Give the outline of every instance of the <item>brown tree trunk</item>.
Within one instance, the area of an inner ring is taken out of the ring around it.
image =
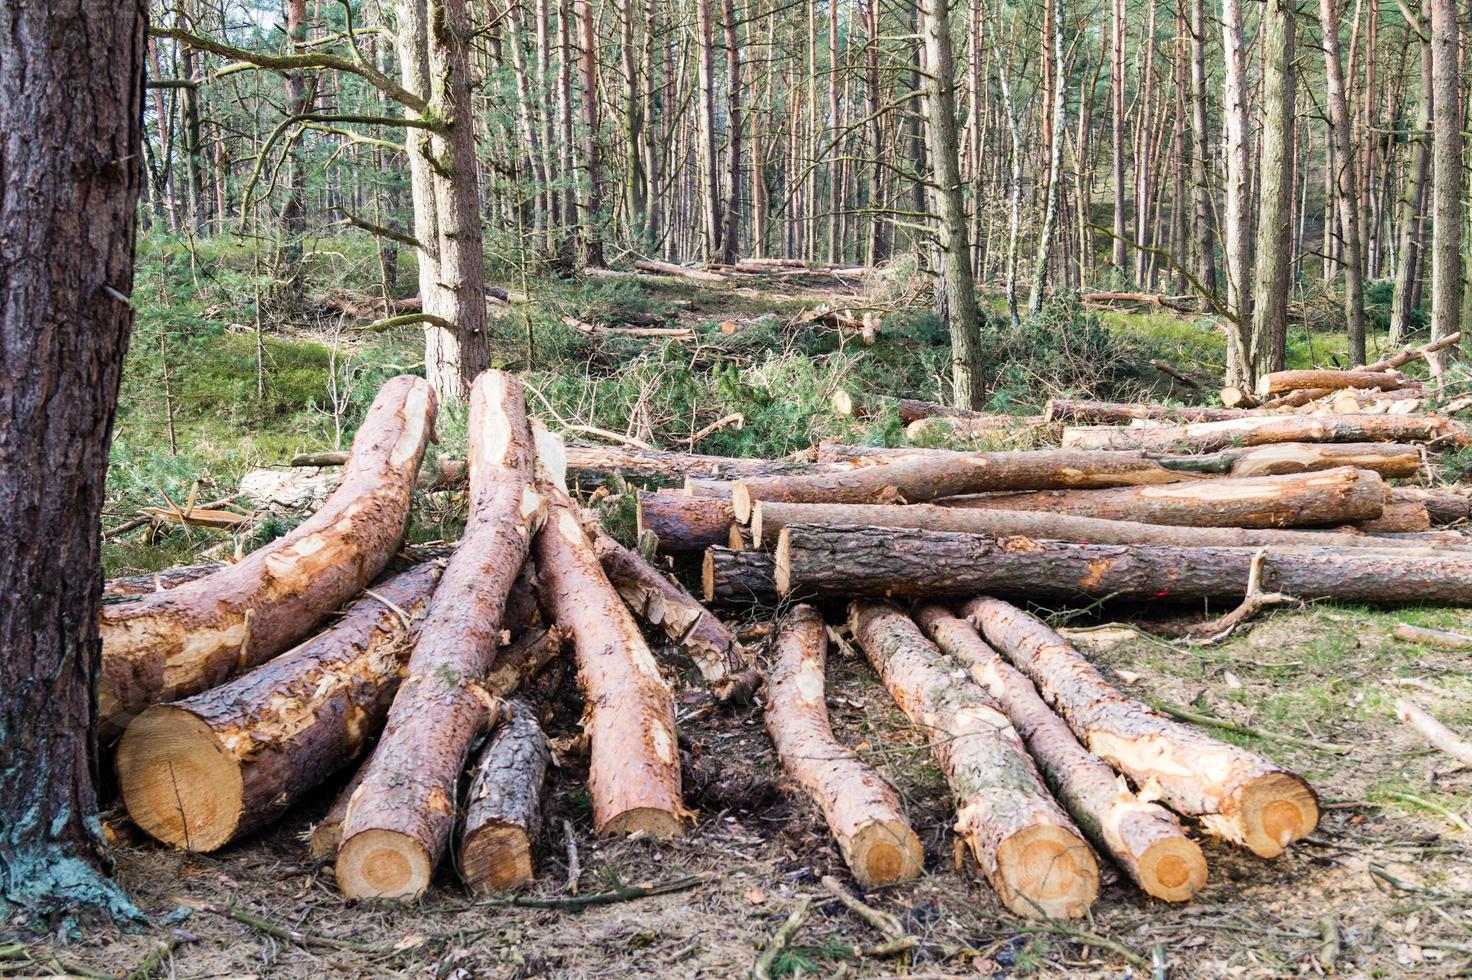
[[[1363,255],[1360,228],[1361,220],[1356,153],[1353,139],[1339,41],[1340,18],[1339,0],[1320,0],[1320,17],[1324,51],[1327,105],[1332,137],[1334,141],[1339,227],[1343,242],[1345,290],[1344,301],[1349,347],[1348,356],[1355,365],[1366,360],[1366,324],[1364,304],[1364,284]]]
[[[1340,415],[1332,416],[1257,417],[1217,422],[1147,428],[1085,427],[1064,429],[1062,446],[1075,451],[1096,450],[1209,453],[1235,446],[1252,446],[1292,442],[1355,442],[1359,441],[1418,442],[1445,440],[1455,445],[1466,445],[1470,432],[1463,424],[1437,416],[1422,417],[1377,415]]]
[[[1173,601],[1205,598],[1242,599],[1256,552],[1249,548],[1182,548],[1165,546],[1080,544],[1028,538],[890,528],[846,528],[793,523],[781,531],[775,555],[775,582],[780,595],[829,596],[877,595],[922,598],[995,592],[1026,598],[1113,598],[1122,600]],[[1409,554],[1367,549],[1294,548],[1264,554],[1261,587],[1306,600],[1329,599],[1380,604],[1426,603],[1472,605],[1472,555],[1457,549]]]
[[[638,491],[636,517],[638,533],[642,536],[646,531],[654,536],[658,552],[665,554],[698,551],[727,541],[734,518],[731,500],[717,496],[697,496],[681,491]]]
[[[1261,31],[1263,54],[1258,180],[1257,225],[1249,380],[1282,368],[1286,341],[1288,297],[1292,265],[1291,216],[1295,106],[1294,56],[1296,33],[1297,0],[1265,0]]]
[[[105,877],[108,861],[96,812],[96,688],[100,649],[96,627],[102,581],[99,552],[105,477],[121,367],[133,321],[134,224],[141,190],[146,3],[72,3],[8,5],[0,38],[0,137],[0,349],[5,351],[0,410],[0,526],[8,553],[0,565],[0,649],[0,903],[25,910],[42,925],[85,908],[128,920],[142,917]]]
[[[1045,701],[1055,709],[1089,750],[1127,775],[1136,785],[1156,787],[1169,805],[1180,813],[1200,818],[1205,829],[1267,857],[1276,857],[1290,844],[1312,832],[1319,822],[1317,795],[1301,777],[1253,753],[1215,739],[1154,712],[1142,704],[1121,694],[1083,657],[1043,623],[1012,606],[994,599],[976,599],[966,604],[962,613],[1034,682]]]
[[[505,603],[527,555],[530,540],[543,519],[545,503],[531,488],[533,453],[521,385],[509,375],[493,370],[478,377],[470,393],[468,430],[471,516],[430,604],[408,665],[408,676],[395,697],[384,732],[347,814],[336,869],[337,881],[345,896],[414,899],[424,892],[448,842],[454,819],[457,783],[474,739],[487,727],[491,697],[483,684],[495,661]]]
[[[775,567],[773,557],[765,552],[733,549],[721,546],[714,546],[707,549],[703,560],[702,575],[703,592],[706,602],[730,605],[754,603],[764,605],[774,604],[778,597],[774,579]]]
[[[765,726],[781,764],[823,812],[824,818],[856,880],[866,889],[918,878],[924,863],[924,849],[905,816],[896,793],[884,778],[833,737],[825,699],[827,629],[820,614],[811,606],[799,605],[784,617],[777,630],[770,667],[767,674]]]
[[[584,265],[598,267],[604,266],[601,226],[602,194],[602,177],[598,139],[598,44],[591,0],[573,0],[573,9],[578,28],[578,62],[583,130],[580,142],[582,161],[587,183],[585,208],[580,220]]]
[[[1431,39],[1434,89],[1433,107],[1432,218],[1431,275],[1432,286],[1431,337],[1433,342],[1460,330],[1462,290],[1464,272],[1461,251],[1463,231],[1463,148],[1462,73],[1459,60],[1458,4],[1453,0],[1431,0]],[[1428,358],[1433,376],[1440,376],[1448,355],[1439,352]]]
[[[1394,372],[1370,371],[1366,369],[1343,371],[1310,369],[1277,371],[1259,377],[1256,394],[1261,398],[1304,389],[1330,391],[1345,389],[1397,390],[1416,384]]]
[[[495,734],[473,765],[459,847],[459,872],[473,893],[506,891],[529,884],[534,878],[532,849],[541,825],[541,790],[552,751],[530,704],[518,700],[508,704]]]
[[[201,564],[164,569],[158,572],[109,579],[104,584],[102,596],[106,599],[127,598],[159,592],[182,585],[218,571],[227,566],[219,562],[207,562]]]
[[[917,610],[916,619],[934,644],[968,670],[971,678],[995,699],[1023,740],[1063,806],[1096,846],[1113,857],[1126,874],[1151,896],[1172,902],[1188,901],[1206,883],[1207,864],[1198,844],[1186,837],[1174,813],[1127,790],[1111,767],[1079,743],[1066,723],[1041,699],[1030,680],[983,642],[971,625],[949,613],[942,605],[928,604]]]
[[[290,534],[204,579],[102,609],[103,663],[98,705],[99,727],[104,737],[115,737],[148,704],[188,696],[218,684],[234,672],[264,662],[290,646],[378,575],[401,544],[408,521],[415,476],[436,415],[435,395],[424,381],[403,375],[384,384],[358,432],[340,484],[320,510]]]
[[[1061,807],[1053,800],[1023,742],[992,696],[968,681],[957,682],[947,661],[905,614],[887,603],[854,601],[849,608],[850,630],[903,712],[930,740],[931,753],[950,787],[957,815],[956,828],[1005,907],[1022,918],[1084,916],[1099,892],[1098,868],[1093,854]]]

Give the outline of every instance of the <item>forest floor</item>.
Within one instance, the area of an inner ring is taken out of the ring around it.
[[[1111,870],[1090,919],[1055,925],[1021,921],[1002,910],[986,883],[956,866],[949,800],[920,733],[903,717],[862,658],[835,649],[829,661],[829,705],[839,737],[892,778],[925,845],[927,874],[917,883],[869,893],[866,901],[897,916],[920,944],[902,959],[859,956],[883,938],[826,895],[819,879],[831,873],[853,886],[816,809],[781,776],[756,708],[713,709],[684,655],[657,643],[674,685],[694,832],[678,842],[594,839],[584,785],[586,760],[563,756],[552,773],[532,897],[567,902],[570,845],[577,847],[578,895],[689,878],[682,891],[584,908],[514,908],[470,898],[447,866],[424,901],[411,906],[344,904],[328,863],[309,860],[302,838],[337,793],[330,784],[268,831],[212,855],[177,853],[125,834],[115,852],[118,880],[159,927],[135,934],[96,930],[65,946],[0,945],[0,976],[58,972],[105,976],[723,977],[745,975],[801,895],[815,896],[811,914],[775,967],[780,976],[1145,976],[1158,946],[1175,977],[1320,974],[1326,933],[1338,935],[1338,972],[1358,977],[1472,973],[1472,782],[1392,717],[1396,678],[1421,681],[1417,697],[1452,727],[1472,728],[1472,666],[1465,658],[1394,640],[1397,622],[1467,630],[1465,612],[1317,604],[1273,612],[1219,645],[1190,648],[1149,636],[1150,624],[1181,609],[1036,609],[1056,626],[1087,627],[1124,619],[1146,631],[1107,629],[1078,634],[1081,647],[1139,698],[1186,706],[1260,734],[1216,733],[1300,771],[1318,791],[1325,814],[1318,832],[1273,862],[1207,838],[1210,881],[1192,903],[1173,907],[1148,898]],[[535,411],[627,432],[674,450],[705,422],[741,410],[746,429],[715,434],[698,451],[772,457],[829,437],[897,443],[894,420],[835,421],[826,403],[835,386],[937,399],[945,373],[944,335],[896,274],[880,290],[787,284],[738,289],[645,279],[532,288],[537,302],[508,310],[503,365],[527,371]],[[211,295],[165,296],[142,314],[125,387],[106,523],[113,527],[148,503],[229,494],[243,471],[347,438],[378,378],[414,364],[414,336],[347,335],[329,317],[255,330],[210,314]],[[1062,392],[1204,401],[1221,360],[1220,332],[1188,316],[1089,315],[1071,308],[1029,337],[1010,340],[997,328],[993,409],[1023,413]],[[257,546],[293,523],[281,515],[234,541],[221,532],[191,529],[119,537],[106,546],[109,575],[182,563],[206,553]],[[697,329],[695,346],[584,337],[557,327],[565,313],[587,319],[634,309]],[[819,302],[882,305],[887,325],[874,346],[787,324],[792,315]],[[582,707],[567,667],[557,666],[533,686],[552,712],[549,736],[574,734]],[[456,537],[462,503],[425,498],[416,511],[415,540]],[[1300,330],[1289,349],[1298,366],[1325,359],[1343,337]],[[1199,393],[1148,366],[1161,358],[1205,387]],[[451,416],[440,422],[446,454],[464,442]],[[264,350],[265,392],[241,369]],[[726,338],[719,322],[777,315]],[[161,405],[159,377],[170,378],[172,406]],[[628,513],[615,506],[605,515],[616,531]],[[752,609],[745,621],[770,619],[779,611]]]

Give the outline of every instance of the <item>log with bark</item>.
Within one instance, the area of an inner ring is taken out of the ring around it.
[[[841,503],[891,503],[927,501],[949,496],[990,491],[1125,486],[1179,482],[1191,475],[1175,472],[1139,454],[1078,452],[1065,449],[1031,452],[929,454],[898,457],[879,463],[826,474],[739,480],[731,491],[736,520],[749,524],[752,504],[758,500]]]
[[[1189,313],[1195,310],[1194,297],[1188,295],[1182,296],[1173,296],[1135,292],[1107,291],[1079,293],[1079,301],[1087,304],[1106,305],[1121,303],[1136,305],[1147,305],[1182,313]]]
[[[790,524],[816,524],[850,528],[867,526],[975,533],[1005,537],[1018,536],[1084,543],[1131,545],[1167,545],[1177,547],[1312,547],[1389,549],[1416,549],[1449,545],[1445,542],[1377,536],[1352,530],[1287,530],[1173,526],[1030,511],[963,508],[924,504],[902,505],[802,504],[759,502],[754,509],[751,531],[762,547],[777,547],[781,530]]]
[[[466,528],[431,601],[404,680],[390,709],[386,727],[346,815],[336,867],[338,885],[347,897],[413,899],[422,894],[447,847],[454,820],[457,784],[473,742],[490,723],[494,699],[484,684],[496,657],[507,599],[545,513],[545,503],[532,487],[533,452],[521,384],[508,374],[491,369],[475,379],[469,398],[468,451],[470,511]]]
[[[749,550],[737,550],[726,547],[712,546],[705,551],[702,568],[702,593],[707,603],[726,605],[756,604],[761,605],[774,605],[778,599],[775,582],[775,563],[772,555],[766,552]]]
[[[1426,505],[1420,501],[1403,498],[1388,498],[1379,516],[1353,522],[1347,526],[1357,531],[1374,535],[1379,535],[1430,531],[1431,521]]]
[[[1391,490],[1391,500],[1396,501],[1414,502],[1425,506],[1432,524],[1442,526],[1460,523],[1467,520],[1469,513],[1469,498],[1460,493],[1443,490],[1413,487],[1396,487]]]
[[[1459,330],[1419,348],[1408,348],[1386,359],[1366,365],[1359,370],[1374,372],[1392,371],[1410,362],[1424,359],[1427,354],[1457,345],[1460,341],[1461,334]],[[1335,389],[1325,388],[1311,388],[1297,391],[1268,403],[1269,407],[1289,407],[1302,405],[1330,394]]]
[[[436,405],[434,391],[421,379],[403,376],[385,382],[360,428],[340,485],[320,510],[291,533],[215,573],[168,590],[104,607],[100,616],[103,651],[98,693],[99,737],[118,736],[137,713],[154,702],[185,697],[219,684],[232,674],[268,660],[308,634],[322,619],[374,579],[399,547],[407,527],[416,471],[433,428]]]
[[[962,613],[1036,685],[1043,698],[1054,708],[1089,750],[1128,776],[1139,787],[1151,786],[1176,812],[1199,818],[1207,830],[1267,857],[1278,856],[1289,845],[1312,832],[1319,822],[1317,795],[1300,776],[1249,751],[1218,740],[1157,713],[1119,692],[1080,654],[1041,621],[1002,601],[982,597],[966,603]]]
[[[1022,917],[1078,917],[1086,914],[1098,894],[1099,874],[1094,855],[1066,814],[1052,798],[1022,740],[992,696],[969,680],[957,681],[947,660],[904,613],[888,603],[854,601],[849,608],[850,630],[903,712],[929,739],[932,755],[948,781],[956,811],[956,828],[1005,907]]]
[[[1097,450],[1210,453],[1234,446],[1250,446],[1290,442],[1442,442],[1461,447],[1472,441],[1472,428],[1438,416],[1343,415],[1339,416],[1263,416],[1224,421],[1148,428],[1094,427],[1066,428],[1061,441],[1066,450]]]
[[[700,551],[712,545],[728,544],[730,527],[735,519],[731,499],[702,493],[698,494],[680,490],[642,491],[637,493],[636,521],[638,532],[641,536],[647,532],[653,535],[659,553],[666,554]]]
[[[635,269],[640,271],[678,277],[707,282],[725,282],[728,278],[723,275],[696,268],[659,261],[645,260],[635,260],[634,265]]]
[[[1138,420],[1164,421],[1182,423],[1191,423],[1227,420],[1251,416],[1249,410],[1183,406],[1171,406],[1143,403],[1116,403],[1084,400],[1050,399],[1046,405],[1044,417],[1046,422],[1068,422],[1076,424],[1125,424]]]
[[[896,793],[883,777],[834,738],[825,701],[826,625],[813,607],[801,604],[786,615],[777,628],[766,686],[765,726],[781,764],[821,810],[845,860],[857,880],[866,890],[918,877],[923,867],[924,849],[905,816]]]
[[[1378,474],[1348,466],[1336,469],[1279,476],[1194,481],[1153,486],[1076,490],[1058,490],[972,495],[942,499],[941,505],[962,508],[1044,512],[1151,524],[1202,527],[1278,528],[1351,523],[1379,518],[1387,502],[1387,488]]]
[[[1199,891],[1207,879],[1207,864],[1198,844],[1186,837],[1174,813],[1131,792],[1111,767],[1080,744],[1066,723],[1041,699],[1031,681],[982,640],[973,627],[938,604],[926,604],[916,611],[916,621],[939,648],[965,667],[973,680],[992,695],[1010,719],[1064,807],[1096,846],[1110,855],[1132,880],[1153,897],[1174,902],[1186,901]]]
[[[670,640],[685,649],[718,700],[748,701],[761,680],[752,665],[750,655],[724,624],[682,588],[654,568],[638,554],[622,546],[598,526],[595,518],[585,523],[604,573],[615,589],[637,616],[662,629]]]
[[[578,678],[588,708],[584,726],[590,742],[589,786],[595,831],[600,834],[628,834],[645,831],[658,838],[682,835],[688,815],[682,804],[673,698],[631,613],[608,580],[564,490],[555,441],[538,433],[539,480],[551,502],[548,522],[534,545],[543,609],[572,636],[578,663]]]
[[[940,597],[992,592],[1027,598],[1112,598],[1132,600],[1242,599],[1256,550],[1245,548],[1080,544],[1030,538],[892,528],[862,528],[793,524],[781,530],[775,555],[774,579],[779,595]],[[1261,588],[1306,600],[1327,599],[1389,605],[1417,603],[1472,605],[1472,555],[1463,549],[1403,552],[1368,549],[1296,548],[1268,551],[1263,558]]]
[[[742,458],[632,449],[627,447],[596,447],[571,445],[566,447],[567,469],[581,482],[597,482],[613,474],[669,485],[682,485],[688,477],[723,480],[809,474],[847,468],[791,461]]]
[[[927,438],[957,437],[978,439],[1011,435],[1025,435],[1033,428],[1046,423],[1042,415],[1018,416],[996,415],[970,418],[940,417],[920,419],[908,424],[904,431],[907,439],[916,440]]]
[[[533,849],[541,825],[541,791],[552,749],[536,718],[535,710],[523,700],[507,703],[500,725],[473,765],[459,845],[459,872],[471,891],[479,894],[516,889],[534,880]]]
[[[164,591],[196,580],[219,571],[226,566],[220,562],[207,562],[199,564],[169,568],[157,572],[112,578],[105,581],[102,596],[106,599],[124,599]]]
[[[1303,390],[1332,390],[1349,388],[1389,390],[1396,390],[1417,384],[1396,372],[1360,370],[1345,371],[1308,369],[1310,370],[1287,370],[1268,373],[1259,377],[1255,393],[1262,400],[1287,392]]]

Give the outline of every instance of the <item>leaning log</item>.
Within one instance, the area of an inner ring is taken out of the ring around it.
[[[826,627],[820,614],[812,606],[798,605],[778,625],[766,687],[765,727],[781,764],[820,808],[845,860],[858,882],[867,889],[913,879],[922,872],[924,849],[905,816],[896,793],[883,777],[833,737],[825,699]]]
[[[551,502],[548,522],[535,543],[539,591],[550,618],[571,633],[577,657],[578,677],[588,709],[585,725],[590,745],[589,785],[595,831],[600,834],[628,834],[645,831],[658,838],[682,835],[688,814],[683,807],[672,695],[636,622],[604,574],[572,504],[559,484],[560,474],[549,458],[556,450],[539,437],[539,476]]]
[[[798,592],[806,596],[890,596],[923,598],[992,592],[1025,598],[1112,598],[1138,600],[1242,599],[1256,551],[1250,548],[1187,548],[1160,546],[1079,544],[1029,538],[890,528],[862,528],[793,524],[781,530],[776,551],[774,578],[779,595]],[[1472,605],[1472,554],[1458,548],[1409,554],[1369,549],[1294,548],[1268,551],[1263,558],[1261,585],[1264,591],[1278,591],[1304,600],[1325,599],[1382,604]]]
[[[1248,417],[1252,414],[1249,410],[1186,406],[1172,406],[1144,403],[1118,403],[1082,400],[1050,399],[1046,404],[1044,418],[1047,423],[1066,422],[1077,424],[1126,424],[1138,420],[1147,420],[1189,423],[1224,420]]]
[[[681,490],[641,491],[637,495],[636,519],[638,532],[641,536],[647,531],[654,536],[659,554],[672,554],[701,551],[710,546],[726,544],[729,538],[729,529],[734,520],[734,513],[730,499],[708,495],[696,495]]]
[[[951,507],[1043,512],[1150,524],[1201,527],[1275,528],[1338,524],[1377,519],[1386,505],[1387,488],[1378,474],[1350,467],[1301,474],[1239,479],[1203,480],[1154,486],[971,495],[944,499],[940,504]]]
[[[1417,384],[1394,372],[1361,370],[1345,371],[1312,369],[1308,370],[1289,370],[1267,373],[1258,378],[1255,394],[1262,400],[1287,392],[1308,389],[1314,390],[1361,389],[1396,390]]]
[[[726,605],[740,605],[745,604],[774,605],[778,599],[774,577],[775,565],[771,553],[750,550],[737,550],[726,547],[713,546],[705,551],[702,568],[702,593],[707,603]]]
[[[907,718],[929,738],[931,753],[950,786],[956,812],[956,828],[1004,906],[1021,917],[1077,917],[1085,915],[1099,892],[1098,867],[1092,851],[1049,793],[1026,747],[997,703],[985,690],[966,680],[957,682],[945,659],[907,616],[888,603],[854,601],[849,608],[850,630]]]
[[[1085,427],[1065,428],[1061,442],[1065,449],[1205,453],[1226,449],[1235,445],[1260,445],[1289,442],[1419,442],[1442,441],[1461,447],[1472,441],[1472,428],[1445,418],[1433,416],[1341,415],[1325,416],[1254,417],[1227,421],[1147,428]]]
[[[636,615],[662,630],[671,641],[681,646],[692,659],[718,700],[748,701],[759,682],[759,676],[752,667],[748,652],[723,623],[683,589],[653,567],[638,554],[625,548],[594,523],[590,522],[589,531],[604,574]]]
[[[1081,543],[1135,545],[1167,545],[1177,547],[1310,547],[1398,549],[1446,546],[1444,542],[1430,542],[1372,535],[1353,531],[1259,529],[1173,526],[1030,511],[953,507],[925,504],[901,505],[806,504],[759,502],[755,507],[750,531],[763,547],[776,547],[782,529],[790,524],[816,524],[850,528],[867,526],[975,533],[1005,537],[1020,536]]]
[[[508,703],[501,723],[471,768],[471,784],[466,798],[464,822],[459,841],[459,872],[472,892],[483,894],[514,889],[530,883],[534,877],[532,850],[541,824],[541,790],[552,751],[531,706],[522,700]]]
[[[1095,845],[1110,856],[1147,894],[1174,903],[1188,900],[1206,883],[1207,864],[1199,846],[1185,835],[1174,813],[1131,792],[1111,767],[1080,744],[1068,726],[1039,696],[1031,681],[983,641],[972,626],[935,603],[917,609],[916,620],[934,643],[967,669],[972,679],[992,695],[1019,733],[1062,804]]]
[[[310,632],[322,619],[373,581],[399,547],[406,529],[416,472],[433,427],[436,405],[434,391],[421,379],[403,376],[385,382],[358,432],[340,484],[319,511],[291,533],[211,575],[159,593],[102,608],[100,620],[103,650],[98,696],[99,734],[103,739],[119,735],[136,714],[151,703],[185,697],[222,683],[229,675],[271,659]]]
[[[335,871],[339,887],[350,898],[416,899],[427,887],[436,865],[445,853],[452,828],[457,784],[473,742],[490,723],[494,699],[484,685],[496,657],[507,598],[527,556],[530,540],[545,515],[545,503],[532,487],[533,452],[521,384],[508,374],[491,369],[474,380],[469,399],[469,447],[470,513],[467,526],[427,610],[420,638],[409,659],[408,674],[391,706],[385,730],[347,813]]]
[[[1190,475],[1174,472],[1140,455],[1127,453],[1095,453],[1055,450],[1032,452],[959,453],[943,456],[931,454],[893,458],[885,462],[832,473],[807,476],[741,480],[735,484],[731,495],[736,519],[748,524],[753,503],[758,500],[843,503],[891,503],[927,501],[949,496],[990,491],[1122,486],[1178,482]]]
[[[1290,844],[1312,832],[1320,819],[1316,794],[1302,778],[1256,754],[1205,735],[1195,729],[1161,715],[1119,692],[1083,657],[1041,621],[999,600],[982,598],[967,603],[962,613],[1035,684],[1045,700],[1059,713],[1089,750],[1127,775],[1136,785],[1156,787],[1164,801],[1179,813],[1200,818],[1205,829],[1267,857],[1277,856]]]

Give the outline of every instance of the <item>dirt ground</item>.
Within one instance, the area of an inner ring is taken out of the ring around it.
[[[1458,770],[1393,718],[1390,704],[1407,692],[1451,723],[1472,723],[1472,672],[1465,656],[1405,645],[1388,636],[1396,621],[1455,627],[1455,614],[1433,609],[1392,614],[1323,606],[1275,614],[1221,645],[1193,649],[1111,628],[1080,634],[1079,645],[1136,696],[1169,702],[1272,734],[1268,739],[1224,734],[1302,772],[1319,792],[1325,815],[1318,832],[1273,862],[1207,839],[1210,881],[1193,903],[1173,907],[1148,898],[1106,865],[1105,885],[1089,919],[1051,926],[1017,920],[1002,909],[972,865],[957,868],[948,797],[919,733],[903,718],[862,657],[837,649],[830,655],[830,707],[838,734],[893,779],[926,846],[927,875],[917,883],[869,893],[865,901],[897,916],[919,943],[898,958],[860,956],[883,938],[828,895],[819,879],[831,874],[854,886],[815,808],[782,777],[761,726],[760,707],[715,711],[678,654],[663,651],[677,687],[689,804],[700,811],[696,830],[680,842],[598,841],[591,837],[582,760],[564,757],[552,776],[532,898],[568,899],[568,827],[577,848],[579,896],[635,885],[682,884],[682,891],[582,908],[517,908],[470,898],[447,867],[426,899],[414,905],[345,905],[335,890],[331,866],[308,859],[303,836],[333,797],[331,786],[268,832],[214,855],[181,854],[136,839],[116,850],[118,879],[159,927],[144,933],[97,932],[66,946],[0,946],[0,975],[65,973],[113,977],[725,977],[746,975],[801,895],[813,896],[811,911],[774,972],[828,976],[1147,976],[1154,956],[1176,977],[1255,977],[1322,973],[1327,958],[1346,976],[1472,975],[1471,772]],[[547,726],[553,736],[572,733],[579,711],[564,667],[538,685],[550,692]],[[259,918],[251,925],[219,913],[233,910]],[[1392,678],[1414,678],[1417,688],[1393,686]]]

